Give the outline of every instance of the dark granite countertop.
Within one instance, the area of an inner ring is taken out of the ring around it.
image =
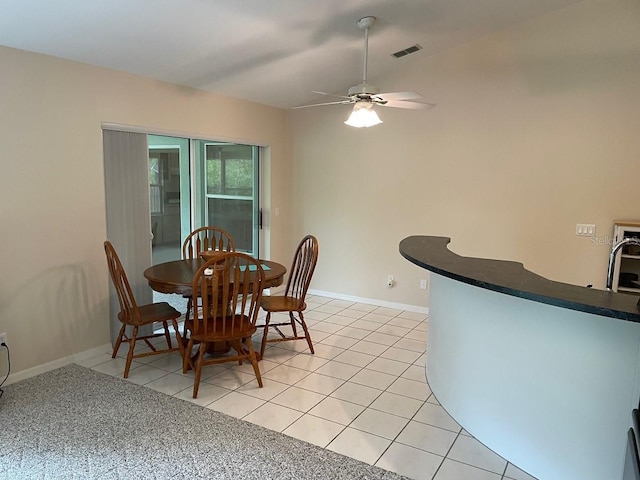
[[[409,261],[434,273],[472,285],[514,296],[573,310],[640,323],[640,309],[637,304],[638,296],[612,292],[567,284],[546,279],[525,269],[522,263],[510,261],[464,257],[451,252],[447,247],[451,238],[431,236],[411,236],[402,240],[399,245],[400,254]]]

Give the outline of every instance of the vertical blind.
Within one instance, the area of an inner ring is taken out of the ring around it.
[[[151,265],[151,238],[147,135],[143,134],[103,129],[104,176],[105,180],[107,238],[113,245],[123,265],[138,305],[152,303],[152,293],[142,272]],[[121,326],[117,316],[119,312],[119,305],[112,282],[109,280],[110,289],[109,302],[111,339],[113,344]],[[149,332],[152,326],[148,326],[145,333]]]

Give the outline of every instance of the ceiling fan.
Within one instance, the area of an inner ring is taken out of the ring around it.
[[[353,104],[354,108],[349,118],[343,123],[356,127],[367,127],[383,123],[373,109],[375,105],[398,108],[417,109],[426,109],[433,108],[436,104],[421,102],[423,96],[418,93],[409,91],[401,92],[380,93],[380,89],[367,83],[368,43],[369,31],[376,21],[376,17],[368,16],[360,19],[356,23],[359,29],[364,31],[364,58],[363,79],[361,84],[350,87],[346,96],[329,94],[324,92],[314,91],[314,93],[340,98],[343,100],[337,101],[291,107],[295,109],[329,105]]]

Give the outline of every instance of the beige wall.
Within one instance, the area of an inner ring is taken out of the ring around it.
[[[109,342],[107,305],[108,277],[102,244],[106,235],[101,126],[103,122],[143,127],[205,138],[245,141],[269,146],[267,197],[274,206],[289,204],[290,183],[284,111],[247,102],[23,51],[0,47],[0,197],[2,234],[0,238],[0,332],[7,332],[11,349],[12,371],[17,373]],[[287,222],[282,216],[271,219],[269,245],[271,258],[289,262],[291,248]]]
[[[406,236],[416,234],[451,236],[453,251],[464,255],[520,261],[532,271],[555,280],[580,285],[604,286],[609,247],[575,235],[576,223],[596,223],[598,241],[612,234],[614,219],[640,219],[640,3],[632,0],[583,1],[557,12],[431,58],[409,56],[398,60],[397,74],[369,80],[386,91],[416,90],[438,106],[426,112],[378,108],[384,124],[368,129],[352,129],[342,124],[350,108],[340,106],[298,110],[291,113],[296,211],[294,236],[310,231],[320,237],[321,257],[313,285],[314,289],[416,305],[427,305],[428,295],[418,289],[424,271],[400,257],[397,243]],[[388,273],[397,276],[397,287],[388,290],[385,285]]]

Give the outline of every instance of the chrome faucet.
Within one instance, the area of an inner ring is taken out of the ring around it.
[[[607,272],[606,290],[612,290],[614,273],[614,266],[616,255],[621,248],[627,245],[633,245],[640,246],[640,239],[633,237],[628,237],[630,238],[625,238],[613,246],[612,250],[609,257],[608,274]]]

